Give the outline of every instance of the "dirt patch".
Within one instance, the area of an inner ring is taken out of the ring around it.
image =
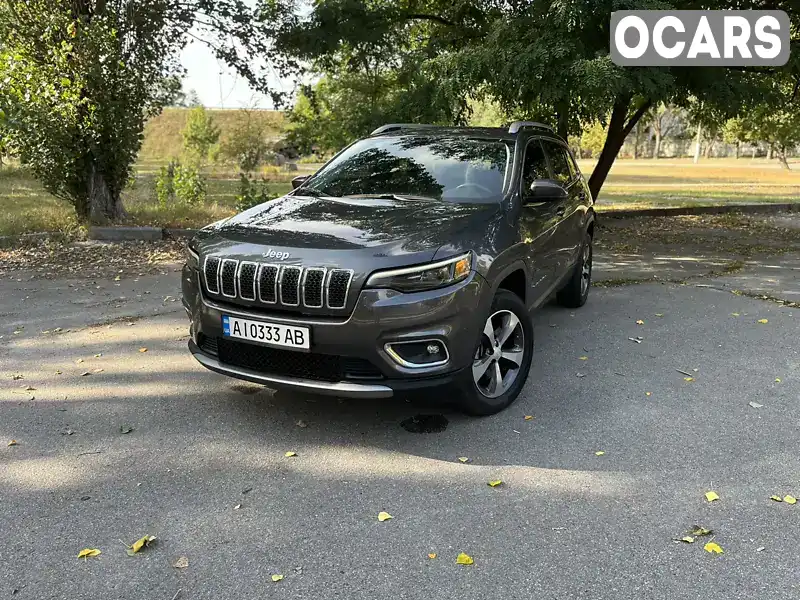
[[[24,271],[39,278],[49,278],[69,276],[113,279],[117,276],[141,275],[162,273],[184,260],[185,240],[170,240],[109,243],[92,241],[68,242],[49,240],[25,243],[9,249],[0,249],[0,276],[6,276],[18,271]]]

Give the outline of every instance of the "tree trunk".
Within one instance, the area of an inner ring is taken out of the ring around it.
[[[713,137],[709,142],[704,154],[705,158],[711,158],[713,149],[715,143],[715,139]]]
[[[697,125],[696,145],[693,162],[696,164],[699,160],[701,152],[701,144],[702,128],[700,124]]]
[[[651,106],[653,101],[648,100],[636,111],[626,125],[625,121],[631,100],[630,96],[624,95],[618,97],[614,104],[609,124],[608,133],[596,165],[589,179],[589,186],[592,197],[596,200],[611,168],[627,136]]]
[[[557,134],[567,142],[569,130],[569,107],[567,103],[563,103],[559,105],[557,116]]]
[[[653,158],[658,160],[660,153],[660,149],[662,140],[661,135],[660,129],[655,132],[655,141],[653,153]]]
[[[738,159],[740,158],[740,142],[737,141],[735,144],[735,158]]]
[[[787,160],[786,154],[786,150],[785,146],[780,146],[778,152],[778,157],[782,167],[787,170],[791,170]]]
[[[98,170],[96,164],[92,161],[89,168],[88,185],[88,215],[89,221],[93,224],[102,224],[122,219],[126,215],[121,201],[121,197],[119,193],[112,193],[101,171]]]
[[[766,155],[767,160],[772,160],[773,158],[774,147],[773,144],[769,144],[767,152],[767,157]]]
[[[635,138],[635,142],[633,156],[634,160],[639,158],[639,147],[641,143],[641,136],[642,132],[641,121],[636,123],[635,131],[636,133]]]

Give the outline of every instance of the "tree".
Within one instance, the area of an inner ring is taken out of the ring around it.
[[[454,102],[478,89],[487,91],[510,116],[544,119],[554,123],[561,136],[580,133],[582,124],[598,121],[609,129],[589,184],[596,197],[627,135],[651,107],[661,103],[682,105],[691,95],[732,114],[745,100],[760,96],[765,82],[775,71],[768,69],[638,67],[626,68],[612,64],[609,54],[609,14],[622,6],[614,0],[545,0],[541,2],[487,0],[456,3],[444,0],[374,0],[368,3],[319,0],[309,13],[301,15],[285,8],[271,12],[277,50],[300,60],[323,60],[345,50],[356,56],[381,50],[400,57],[397,63],[403,65],[406,55],[416,58],[415,69],[438,83],[439,91]],[[660,2],[636,2],[624,8],[695,9],[763,8],[757,0],[699,2],[695,0],[668,0]],[[795,0],[774,0],[769,8],[787,10],[797,30],[800,14],[791,8]],[[797,69],[798,56],[796,52],[788,69]]]
[[[246,109],[241,112],[231,128],[230,135],[222,142],[221,154],[236,163],[243,172],[252,172],[266,161],[270,154],[270,150],[266,138],[266,124],[264,120],[255,118],[254,110]]]
[[[266,79],[258,74],[250,53],[266,50],[266,42],[258,30],[259,14],[238,0],[1,0],[0,9],[0,110],[6,111],[11,149],[52,194],[72,202],[80,219],[96,223],[123,217],[121,194],[132,173],[132,166],[141,143],[144,122],[174,97],[176,79],[182,72],[177,56],[191,36],[205,35],[219,57],[228,61],[252,83],[266,88]]]
[[[202,164],[208,159],[213,147],[219,142],[220,130],[213,118],[201,105],[190,110],[185,127],[182,132],[184,150],[190,161]]]
[[[674,132],[679,124],[679,120],[673,112],[662,102],[650,110],[650,127],[653,132],[654,140],[653,158],[658,159],[660,155],[661,144],[664,139]]]
[[[800,102],[795,99],[787,102],[782,106],[776,106],[769,104],[760,104],[752,107],[736,121],[736,131],[742,138],[755,144],[760,141],[773,145],[783,168],[790,169],[787,157],[787,150],[796,147],[800,142]]]

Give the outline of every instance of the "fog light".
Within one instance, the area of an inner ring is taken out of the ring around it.
[[[449,356],[446,345],[442,342],[438,340],[418,340],[420,341],[398,342],[389,343],[384,346],[386,351],[399,365],[409,368],[417,368],[439,366],[448,362]]]

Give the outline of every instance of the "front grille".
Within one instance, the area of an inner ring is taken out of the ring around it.
[[[209,337],[202,333],[198,334],[198,347],[205,352],[209,354],[216,355],[218,354],[218,345],[216,337]]]
[[[239,299],[250,302],[296,307],[342,309],[346,307],[350,288],[354,274],[352,270],[315,267],[284,266],[226,259],[216,256],[206,256],[203,271],[206,291],[212,295]]]
[[[217,338],[216,342],[219,359],[222,363],[257,371],[263,374],[311,380],[335,382],[346,379],[373,380],[382,379],[383,375],[371,362],[365,359],[314,353],[304,353],[233,341],[223,338]]]

